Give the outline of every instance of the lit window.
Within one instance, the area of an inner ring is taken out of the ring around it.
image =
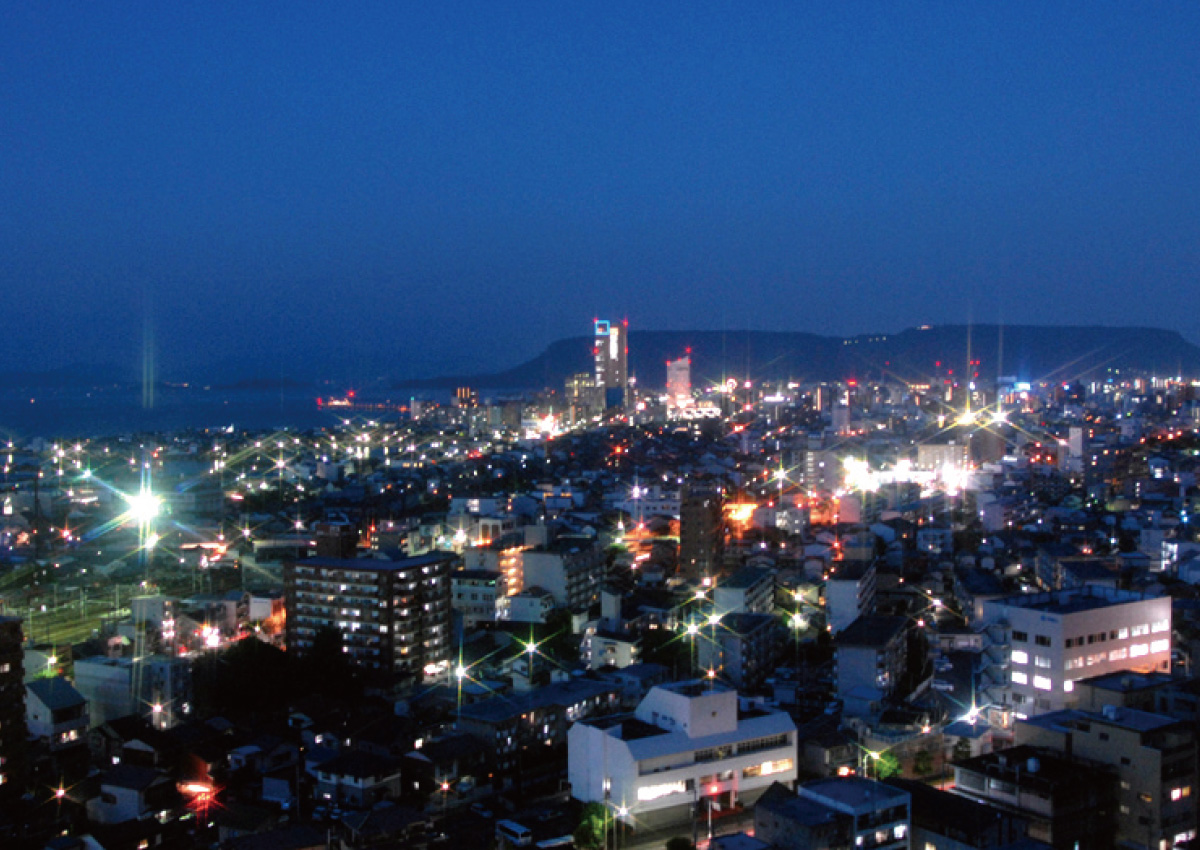
[[[1011,674],[1012,683],[1017,684],[1024,685],[1028,684],[1028,677],[1026,673],[1019,671],[1013,671]]]
[[[1130,658],[1136,658],[1149,654],[1149,648],[1147,644],[1142,643],[1140,644],[1135,644],[1130,647]]]
[[[1074,688],[1074,684],[1073,681],[1065,681],[1064,684],[1064,692],[1069,693],[1073,692]]]
[[[1170,641],[1166,639],[1153,641],[1150,646],[1150,652],[1155,653],[1166,652],[1170,650]]]
[[[1022,664],[1028,663],[1028,655],[1025,651],[1017,650],[1013,650],[1011,654],[1011,659],[1013,663]]]
[[[1052,690],[1052,683],[1049,678],[1041,676],[1034,676],[1033,681],[1034,687],[1041,690]]]

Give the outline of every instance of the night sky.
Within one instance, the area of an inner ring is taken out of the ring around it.
[[[795,330],[844,334],[963,322],[1132,324],[1171,327],[1200,343],[1200,4],[1194,2],[1046,3],[453,3],[3,3],[0,18],[0,372],[103,360],[138,373],[146,339],[163,376],[221,372],[405,376],[507,366],[533,355],[552,339],[589,332],[592,317],[628,318],[633,329]]]

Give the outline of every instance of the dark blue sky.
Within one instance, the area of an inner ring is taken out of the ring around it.
[[[853,333],[945,322],[1147,324],[1174,328],[1200,343],[1200,4],[1194,3],[556,3],[6,3],[0,10],[0,302],[7,320],[0,342],[1,369],[38,368],[96,358],[136,369],[147,324],[165,375],[226,361],[256,372],[413,374],[512,364],[560,336],[587,333],[592,316],[628,317],[633,328],[738,328]]]

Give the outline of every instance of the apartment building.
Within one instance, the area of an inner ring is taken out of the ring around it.
[[[357,665],[387,675],[437,676],[445,671],[449,662],[451,641],[450,575],[457,558],[444,552],[396,560],[314,558],[286,564],[284,573],[287,620],[287,643],[289,650],[303,652],[311,648],[318,629],[333,628],[340,633],[347,656]]]
[[[1068,758],[1105,765],[1115,771],[1118,779],[1116,825],[1116,838],[1123,847],[1157,850],[1160,846],[1171,847],[1196,837],[1197,811],[1196,732],[1193,724],[1162,715],[1106,704],[1101,711],[1063,710],[1016,723],[1015,742],[1054,750]]]

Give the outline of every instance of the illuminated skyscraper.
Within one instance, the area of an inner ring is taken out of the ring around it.
[[[688,354],[676,360],[667,361],[667,384],[668,406],[675,408],[690,406],[692,402],[690,374],[690,349]]]
[[[603,391],[606,409],[623,407],[628,403],[627,335],[627,322],[617,323],[596,319],[595,324],[594,357],[595,361],[596,386]]]

